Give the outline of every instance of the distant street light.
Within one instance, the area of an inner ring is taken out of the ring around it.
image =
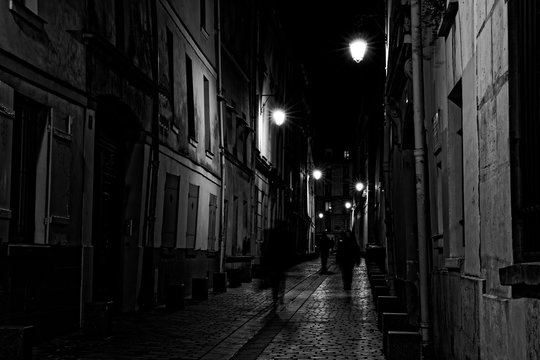
[[[318,169],[314,169],[312,174],[313,174],[314,179],[317,180],[321,179],[322,175],[322,171]]]
[[[321,220],[324,216],[324,214],[323,213],[319,213],[318,216]]]
[[[346,209],[350,209],[352,206],[351,202],[347,202],[349,201],[345,202],[345,207]]]
[[[285,121],[286,116],[284,111],[280,109],[276,109],[275,111],[274,109],[272,116],[274,121],[276,125],[281,126]]]
[[[356,191],[360,192],[361,191],[364,189],[364,184],[361,182],[357,182],[355,185],[355,187]]]
[[[367,47],[367,42],[361,39],[358,39],[353,41],[349,44],[351,55],[354,61],[358,63],[362,60],[365,54]]]

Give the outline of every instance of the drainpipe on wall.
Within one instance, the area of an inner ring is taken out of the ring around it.
[[[222,84],[222,60],[221,37],[221,0],[216,0],[217,12],[216,36],[217,40],[217,63],[218,67],[217,71],[218,91],[218,115],[220,131],[220,171],[221,181],[220,204],[220,230],[219,247],[220,251],[219,268],[220,272],[224,272],[225,245],[225,208],[224,204],[225,200],[225,191],[226,187],[225,180],[225,160],[224,137],[223,116],[224,108],[224,102]]]
[[[390,186],[390,146],[391,142],[390,137],[391,122],[390,115],[386,114],[384,128],[383,151],[383,188],[384,192],[382,195],[384,206],[381,210],[384,215],[383,220],[387,225],[389,220],[388,215],[386,209],[391,205],[387,197],[390,196],[391,189]],[[388,238],[388,235],[392,230],[391,226],[385,225],[385,234],[383,235],[386,239],[386,265],[389,276],[388,280],[391,294],[395,294],[395,275],[394,252],[394,237]],[[389,100],[385,99],[385,104],[387,104]],[[389,110],[385,110],[386,113]]]
[[[151,5],[153,33],[153,50],[154,60],[152,68],[152,73],[154,82],[153,110],[151,128],[152,141],[151,146],[150,167],[151,172],[150,187],[150,195],[147,218],[146,220],[147,228],[146,235],[147,237],[145,245],[154,247],[154,229],[156,217],[155,218],[158,179],[159,159],[159,104],[158,81],[159,68],[158,61],[159,54],[158,45],[157,7],[156,2],[152,0]]]
[[[429,316],[427,262],[426,225],[426,220],[424,159],[424,134],[423,127],[424,115],[423,66],[421,21],[421,0],[411,0],[411,21],[413,86],[414,136],[414,143],[415,147],[414,152],[416,179],[417,227],[419,262],[420,302],[420,328],[422,339],[422,346],[425,350],[430,342],[430,321]]]

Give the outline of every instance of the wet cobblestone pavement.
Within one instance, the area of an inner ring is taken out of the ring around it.
[[[87,340],[79,331],[41,344],[34,348],[34,359],[102,359],[204,359],[208,360],[227,359],[241,360],[256,359],[385,359],[381,351],[382,337],[377,328],[377,319],[372,300],[365,265],[356,268],[352,291],[343,291],[339,273],[334,265],[329,268],[336,273],[332,275],[318,275],[319,259],[295,266],[288,274],[286,291],[284,303],[273,309],[269,290],[259,291],[257,279],[238,288],[230,288],[223,294],[209,294],[209,299],[201,302],[186,301],[186,309],[173,312],[158,309],[116,319],[113,328],[113,336],[103,339]]]

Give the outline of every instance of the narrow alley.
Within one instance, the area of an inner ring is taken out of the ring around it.
[[[339,269],[334,265],[330,266],[331,275],[319,275],[319,260],[305,262],[290,269],[287,275],[284,303],[274,310],[269,290],[258,290],[258,279],[220,294],[210,294],[208,301],[186,301],[185,309],[172,312],[160,309],[120,317],[114,321],[112,336],[93,340],[86,339],[82,332],[73,333],[42,344],[34,349],[34,360],[87,359],[202,359],[210,360],[227,359],[241,360],[264,359],[384,359],[382,352],[382,336],[377,327],[377,319],[365,264],[356,267],[352,291],[343,291]]]
[[[540,360],[540,121],[540,0],[293,0],[0,0],[0,360],[229,359]]]

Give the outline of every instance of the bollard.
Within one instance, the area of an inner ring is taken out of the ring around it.
[[[102,301],[98,302],[86,303],[84,311],[84,321],[83,325],[85,335],[92,337],[106,337],[111,335],[112,329],[112,325],[113,301]]]
[[[240,269],[240,281],[243,283],[250,283],[252,280],[252,269],[250,264],[249,266],[245,266]]]
[[[372,280],[371,281],[371,287],[373,288],[379,286],[387,286],[387,284],[386,280],[382,279],[374,279]]]
[[[376,286],[372,288],[372,292],[373,296],[374,304],[377,305],[377,298],[380,296],[386,296],[390,295],[389,287],[387,286]]]
[[[223,293],[227,291],[227,273],[225,272],[217,272],[213,273],[213,292],[216,293]]]
[[[168,284],[165,289],[165,304],[167,310],[179,310],[184,308],[184,304],[185,288],[184,284],[180,283],[176,284]]]
[[[414,332],[415,328],[409,324],[409,315],[406,313],[396,313],[386,312],[382,314],[382,323],[381,327],[383,336],[383,352],[387,352],[388,336],[389,331],[397,331]]]
[[[229,282],[229,287],[233,288],[235,287],[239,287],[241,286],[241,282],[240,269],[231,269],[227,271],[227,275]]]
[[[32,360],[32,336],[33,326],[0,326],[0,359],[27,360]]]
[[[376,308],[378,316],[378,328],[382,330],[382,319],[383,313],[395,313],[402,312],[405,310],[398,297],[396,296],[379,296],[377,299]]]
[[[208,278],[204,277],[206,278],[193,278],[192,281],[192,299],[197,300],[207,300],[208,298]]]
[[[421,340],[418,332],[398,331],[388,331],[388,337],[386,357],[389,360],[400,360],[421,359]]]

